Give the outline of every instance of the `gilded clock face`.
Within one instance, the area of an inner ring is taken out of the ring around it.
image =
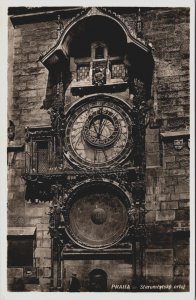
[[[121,101],[111,97],[101,98],[93,98],[84,103],[77,105],[72,108],[72,112],[68,120],[65,137],[66,146],[71,158],[80,164],[89,167],[105,167],[113,165],[125,159],[132,149],[132,140],[131,135],[132,127],[132,123],[130,118],[122,105]]]
[[[87,187],[82,191],[80,191],[73,201],[70,208],[67,221],[68,227],[68,234],[73,238],[76,243],[87,248],[106,248],[116,243],[120,240],[127,229],[127,211],[119,193],[110,189],[103,185],[99,184],[92,187]]]

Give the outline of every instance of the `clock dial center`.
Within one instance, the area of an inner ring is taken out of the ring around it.
[[[106,221],[107,217],[107,215],[104,209],[100,208],[95,208],[92,212],[91,217],[91,221],[92,219],[93,223],[98,225],[102,224]]]
[[[116,117],[112,112],[106,110],[103,114],[103,111],[98,110],[94,112],[87,118],[87,119],[84,125],[83,134],[84,139],[87,144],[93,147],[100,148],[106,148],[112,146],[118,138],[120,131],[120,129],[118,121]]]

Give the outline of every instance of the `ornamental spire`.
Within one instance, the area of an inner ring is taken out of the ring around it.
[[[143,25],[141,13],[141,8],[138,9],[137,20],[136,28],[137,32],[137,37],[142,38],[143,38],[143,31],[142,33],[143,29]]]
[[[57,22],[56,22],[58,26],[57,29],[57,39],[59,39],[61,34],[64,27],[63,23],[61,19],[61,17],[59,14],[57,17]]]

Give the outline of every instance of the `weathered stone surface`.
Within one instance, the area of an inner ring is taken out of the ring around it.
[[[179,202],[179,208],[189,208],[190,204],[190,201],[188,200],[182,200],[180,201]]]
[[[149,249],[145,251],[147,258],[146,262],[148,263],[146,264],[155,264],[162,265],[160,264],[167,265],[172,264],[173,260],[173,250],[171,249]]]
[[[35,250],[35,255],[36,259],[38,257],[51,257],[51,249],[49,248],[38,248],[38,246]]]
[[[161,210],[176,209],[178,208],[178,202],[176,201],[173,201],[169,202],[162,202],[161,205]]]
[[[189,220],[189,216],[190,214],[188,209],[180,209],[176,211],[176,220]]]
[[[172,277],[173,275],[173,264],[172,266],[173,260],[173,250],[171,249],[149,249],[145,251],[146,257],[146,264],[145,273],[147,277],[147,278],[152,276],[153,277],[161,276],[162,277]]]
[[[7,270],[7,274],[8,278],[15,278],[13,277],[18,278],[22,278],[23,276],[23,268],[16,268],[12,267],[11,269],[10,266]]]
[[[182,265],[178,265],[180,266],[175,266],[174,271],[174,275],[176,276],[183,277],[187,277],[189,274],[189,270],[188,266]]]
[[[51,268],[45,268],[44,266],[43,271],[43,277],[46,278],[50,278],[51,274]]]
[[[151,223],[155,222],[156,218],[156,212],[154,211],[148,211],[146,214],[146,221],[147,223]]]
[[[131,265],[130,264],[123,260],[84,260],[86,261],[81,260],[73,261],[65,260],[64,263],[64,267],[65,273],[64,282],[66,289],[68,286],[70,277],[71,277],[72,272],[77,272],[77,277],[80,279],[82,287],[85,290],[83,291],[87,290],[89,280],[88,275],[93,269],[100,268],[104,270],[105,270],[108,275],[108,280],[107,284],[108,288],[108,291],[111,291],[111,288],[112,284],[130,284],[131,280],[130,279],[133,273],[133,270]]]
[[[166,221],[170,220],[171,221],[175,219],[175,211],[173,210],[165,210],[161,211],[157,211],[156,214],[156,221]]]
[[[188,265],[189,263],[189,245],[176,245],[175,250],[175,264],[184,265]]]

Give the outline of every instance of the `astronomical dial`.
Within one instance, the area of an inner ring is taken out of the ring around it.
[[[126,205],[121,198],[122,197],[117,190],[112,190],[104,184],[99,184],[92,186],[87,186],[82,190],[78,191],[78,193],[71,203],[66,221],[67,234],[78,244],[87,248],[106,248],[118,242],[123,237],[127,230],[127,223],[128,221]]]
[[[97,100],[96,97],[92,100],[72,108],[72,113],[69,118],[65,136],[67,149],[72,159],[79,163],[88,167],[107,167],[117,163],[125,159],[132,149],[131,126],[131,121],[128,115],[123,108],[120,100],[108,97],[107,101],[105,98]]]

